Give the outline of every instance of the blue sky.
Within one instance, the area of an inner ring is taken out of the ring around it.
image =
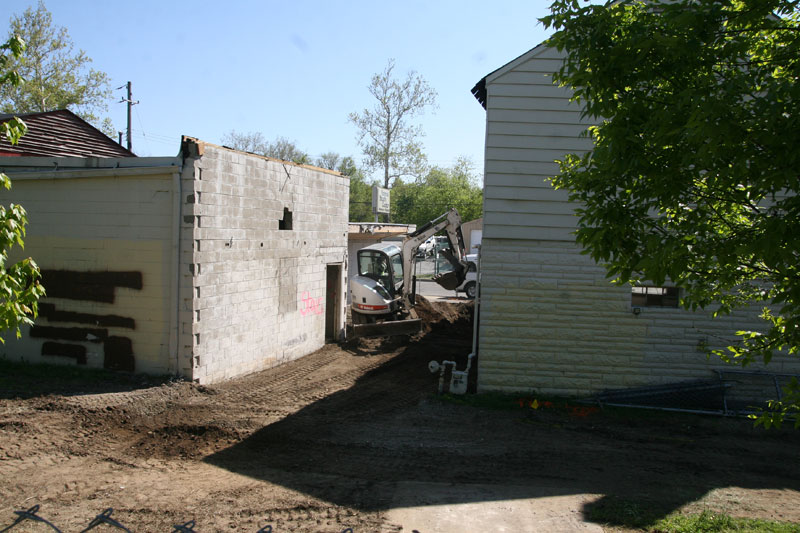
[[[549,35],[537,19],[548,13],[548,0],[449,1],[359,1],[265,0],[191,1],[45,0],[56,25],[66,27],[74,43],[93,59],[93,68],[107,72],[114,88],[133,82],[133,98],[141,103],[133,107],[133,151],[142,156],[171,156],[177,154],[181,135],[190,135],[218,145],[226,132],[261,132],[267,140],[285,136],[314,157],[329,150],[361,159],[354,126],[347,121],[347,114],[374,105],[366,88],[372,75],[383,70],[389,58],[395,58],[397,75],[416,69],[438,93],[439,109],[422,117],[425,150],[432,165],[449,166],[460,156],[469,156],[482,173],[485,112],[469,91],[478,80],[543,41]],[[11,15],[21,13],[36,0],[2,0],[0,22],[7,25]],[[126,111],[123,103],[110,103],[108,114],[119,131],[126,127]],[[117,102],[124,94],[124,89],[113,92]]]

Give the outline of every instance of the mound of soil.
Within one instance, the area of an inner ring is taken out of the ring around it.
[[[442,333],[444,329],[450,334],[461,334],[472,335],[474,311],[474,303],[470,301],[458,303],[433,302],[417,294],[415,310],[423,322],[422,334],[431,333]]]
[[[240,440],[238,434],[234,431],[228,430],[215,425],[182,425],[181,424],[162,427],[149,431],[137,442],[130,447],[130,454],[137,457],[182,458],[191,458],[204,457]]]

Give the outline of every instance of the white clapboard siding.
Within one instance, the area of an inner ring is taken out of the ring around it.
[[[577,139],[586,131],[587,127],[583,124],[542,124],[537,129],[538,135],[533,136],[545,139],[557,137],[562,137],[572,139]],[[488,123],[487,132],[490,135],[500,135],[531,136],[531,128],[528,124],[517,122],[501,122],[496,121]]]
[[[559,52],[543,47],[538,47],[486,77],[487,105],[487,131],[485,155],[485,195],[484,210],[486,235],[491,238],[572,240],[577,221],[574,211],[575,206],[568,202],[566,191],[554,191],[548,180],[559,172],[556,161],[563,160],[568,153],[584,153],[592,147],[591,140],[584,134],[591,122],[583,117],[581,107],[570,100],[570,90],[553,84],[553,75],[561,66],[562,60]]]
[[[583,152],[586,148],[587,140],[576,136],[568,137],[519,135],[511,134],[488,134],[485,146],[495,148],[508,148],[541,149],[554,150],[558,151],[559,156],[563,155],[564,151]],[[546,128],[546,132],[549,132],[549,128]]]
[[[521,189],[518,187],[509,187],[498,185],[486,186],[487,194],[487,201],[507,199],[518,200],[526,200],[556,202],[563,202],[567,200],[567,190],[557,190],[545,184],[538,189],[532,188]]]

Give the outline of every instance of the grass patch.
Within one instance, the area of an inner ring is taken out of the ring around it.
[[[800,525],[781,522],[742,518],[734,518],[724,514],[714,513],[706,510],[699,514],[682,515],[678,514],[671,515],[657,522],[652,531],[660,533],[712,533],[737,532],[760,533],[800,533]]]
[[[0,358],[0,385],[10,384],[21,378],[55,379],[93,381],[104,381],[115,376],[115,374],[102,369],[89,368],[70,365],[40,364],[33,364],[25,362],[15,362]]]
[[[654,502],[628,500],[612,497],[606,497],[589,505],[587,518],[593,522],[631,528],[638,530],[651,531],[650,527],[672,509],[659,506]]]
[[[529,414],[549,412],[567,413],[571,418],[582,418],[600,416],[607,420],[623,423],[627,426],[650,426],[657,424],[687,428],[700,425],[713,427],[716,431],[741,425],[732,423],[733,418],[683,412],[673,412],[656,409],[598,405],[594,403],[586,403],[574,398],[541,396],[534,392],[503,393],[499,392],[489,392],[485,393],[460,395],[444,394],[437,396],[442,402],[494,410],[524,410]],[[751,424],[743,418],[735,422]]]
[[[559,412],[566,413],[573,417],[585,417],[599,413],[600,409],[594,406],[577,403],[573,401],[561,398],[544,398],[534,394],[491,393],[461,395],[443,394],[439,398],[445,402],[479,408],[497,410],[517,410],[547,412]]]
[[[99,391],[115,391],[130,390],[162,384],[171,380],[171,376],[153,376],[110,371],[102,369],[71,365],[43,364],[34,364],[9,360],[0,358],[0,396],[16,396],[29,397],[52,393],[61,393]]]
[[[487,392],[489,393],[457,395],[446,393],[436,397],[442,402],[473,407],[496,410],[520,410],[519,400],[523,395],[494,392]]]
[[[735,518],[723,513],[708,511],[691,514],[683,514],[675,512],[664,515],[669,511],[664,506],[652,501],[636,501],[609,497],[590,505],[587,519],[593,522],[611,526],[621,527],[628,531],[640,531],[650,533],[726,533],[730,532],[745,533],[800,533],[800,525],[789,523],[746,518]]]

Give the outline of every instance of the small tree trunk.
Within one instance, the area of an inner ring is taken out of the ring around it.
[[[384,162],[384,180],[385,188],[389,189],[389,162],[388,155]],[[386,223],[391,222],[390,213],[386,213]]]

